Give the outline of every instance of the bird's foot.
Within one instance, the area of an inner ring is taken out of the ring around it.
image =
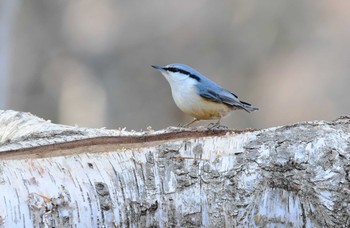
[[[180,128],[187,128],[186,124],[178,124],[177,127]]]
[[[208,129],[213,130],[227,130],[228,128],[229,127],[220,124],[220,121],[219,121],[215,123],[211,123],[208,125]]]

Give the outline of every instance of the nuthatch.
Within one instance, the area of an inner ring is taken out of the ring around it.
[[[170,84],[173,98],[177,106],[185,113],[194,117],[195,119],[184,126],[187,126],[197,121],[201,120],[218,119],[218,120],[215,126],[219,126],[221,118],[227,115],[230,111],[238,109],[243,109],[249,113],[259,109],[250,104],[239,100],[237,96],[231,92],[223,88],[194,69],[184,64],[170,64],[164,67],[152,65],[152,67],[160,71],[165,77]]]

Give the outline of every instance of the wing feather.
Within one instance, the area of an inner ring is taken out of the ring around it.
[[[222,88],[218,89],[217,92],[208,88],[199,91],[199,95],[202,97],[217,103],[223,103],[225,104],[233,107],[233,109],[243,109],[247,111],[248,112],[253,112],[251,111],[259,110],[250,104],[246,102],[240,101],[236,95],[229,91]]]
[[[231,106],[239,106],[239,108],[241,103],[238,99],[234,94],[226,90],[222,89],[218,90],[218,92],[215,91],[207,88],[200,91],[199,95],[205,98],[218,103],[224,103]]]

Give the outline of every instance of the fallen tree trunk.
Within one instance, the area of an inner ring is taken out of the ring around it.
[[[170,128],[162,131],[130,132],[124,130],[88,129],[52,124],[30,114],[11,111],[0,111],[0,226],[9,227],[18,226],[35,227],[104,227],[239,227],[246,226],[269,227],[350,227],[350,117],[342,117],[332,122],[320,121],[307,122],[261,130],[249,130],[243,131]]]

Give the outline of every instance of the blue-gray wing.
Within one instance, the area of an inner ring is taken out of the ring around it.
[[[237,96],[230,92],[223,89],[215,91],[207,88],[207,89],[199,91],[201,96],[212,101],[219,103],[224,103],[232,106],[241,104],[240,103],[240,102],[237,97]]]
[[[233,109],[243,109],[247,111],[247,112],[251,112],[256,110],[258,109],[254,107],[250,104],[239,100],[237,96],[229,91],[222,88],[216,88],[215,92],[214,90],[209,88],[207,88],[199,90],[199,95],[205,98],[214,102],[228,104],[226,105],[232,106]]]

